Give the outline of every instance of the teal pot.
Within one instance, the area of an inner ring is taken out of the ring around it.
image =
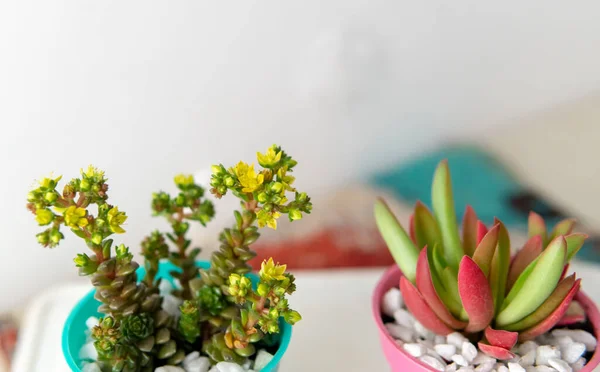
[[[104,316],[96,310],[102,304],[94,298],[95,292],[95,288],[88,293],[78,302],[69,315],[64,326],[62,336],[62,347],[64,358],[72,371],[81,372],[82,361],[79,357],[79,352],[86,341],[86,321],[90,316],[99,317]],[[279,347],[273,358],[261,371],[264,372],[277,372],[281,360],[287,349],[291,339],[292,331],[292,327],[281,319],[280,324],[281,329]],[[170,274],[171,271],[178,271],[177,267],[169,262],[160,262],[159,271],[157,277],[168,281],[173,285],[174,279]],[[209,262],[203,261],[197,261],[195,266],[206,269],[210,266]],[[138,281],[144,277],[145,271],[143,267],[137,269]],[[255,286],[258,279],[256,274],[248,274]]]

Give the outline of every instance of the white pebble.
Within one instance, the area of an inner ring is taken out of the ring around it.
[[[552,335],[556,337],[563,336],[568,336],[572,339],[577,342],[583,343],[586,347],[586,351],[594,351],[597,345],[597,341],[595,337],[590,333],[583,330],[558,329],[557,329],[552,331]]]
[[[412,356],[417,358],[427,353],[427,349],[424,345],[416,343],[407,343],[403,345],[403,349]]]
[[[463,343],[468,340],[462,334],[457,332],[454,332],[447,335],[446,338],[448,344],[452,344],[458,348],[462,348]]]
[[[408,328],[412,328],[414,325],[415,320],[412,314],[407,311],[408,310],[403,309],[399,309],[394,312],[393,316],[395,320],[396,323],[403,326]]]
[[[509,370],[506,366],[502,365],[497,367],[497,372],[509,372]]]
[[[385,325],[392,337],[402,340],[404,342],[412,342],[414,339],[414,332],[410,329],[399,325],[394,323],[388,323]]]
[[[511,372],[526,372],[526,369],[517,363],[508,363],[508,370]]]
[[[469,364],[469,362],[465,359],[463,355],[457,354],[451,357],[452,361],[461,366],[468,366]]]
[[[386,292],[383,297],[381,306],[382,308],[382,312],[389,317],[393,317],[395,312],[403,307],[404,302],[402,298],[400,290],[397,288],[392,288]]]
[[[96,349],[93,342],[91,342],[84,344],[84,345],[79,351],[79,358],[83,360],[97,360],[98,357]]]
[[[253,361],[250,359],[246,359],[242,366],[245,370],[252,370]]]
[[[538,372],[538,370],[536,366],[527,366],[526,368],[525,366],[525,371],[528,372]],[[542,366],[545,367],[547,366]]]
[[[257,352],[254,364],[253,369],[259,371],[265,367],[272,359],[273,357],[274,356],[263,349],[261,349]]]
[[[435,333],[434,333],[423,326],[422,324],[415,320],[413,326],[418,335],[428,340],[432,340],[433,341],[435,337]]]
[[[480,364],[479,366],[475,368],[475,372],[489,372],[493,370],[495,365],[495,361],[493,362],[488,362]]]
[[[199,352],[195,351],[186,356],[183,361],[183,367],[186,372],[207,372],[211,365],[209,358],[200,356]]]
[[[536,365],[548,365],[548,360],[552,358],[559,359],[561,358],[561,354],[559,349],[555,347],[547,345],[542,345],[537,348],[536,353]]]
[[[559,337],[555,337],[553,343],[552,341],[552,345],[557,346],[563,346],[568,345],[574,342],[572,338],[568,336],[557,336]]]
[[[185,370],[179,367],[173,366],[163,366],[155,369],[154,372],[185,372]]]
[[[220,372],[245,372],[243,368],[237,364],[236,363],[226,362],[220,362],[216,364],[217,370]]]
[[[180,299],[172,295],[168,294],[163,296],[163,298],[162,309],[168,313],[170,315],[176,318],[178,318],[180,313],[180,309],[179,308],[181,305],[183,301]]]
[[[439,371],[444,371],[446,366],[445,363],[441,362],[441,361],[429,355],[425,355],[419,358],[423,363],[424,363]]]
[[[428,349],[427,351],[427,355],[431,356],[437,359],[445,365],[446,363],[446,361],[433,349]]]
[[[571,364],[571,368],[572,368],[574,372],[578,372],[580,370],[584,367],[586,363],[586,359],[584,358],[579,358],[575,363]]]
[[[477,348],[471,343],[467,341],[464,341],[462,345],[462,354],[467,361],[472,362],[477,355]]]
[[[83,367],[81,372],[102,372],[101,368],[100,367],[97,363],[86,363]]]
[[[521,358],[519,362],[522,366],[529,366],[534,364],[536,359],[536,350],[534,349],[532,350],[531,350],[521,357]]]
[[[536,342],[532,341],[526,341],[518,347],[519,354],[524,355],[530,351],[532,350],[536,350],[537,349],[539,345]]]
[[[561,351],[562,359],[568,363],[571,364],[575,363],[586,351],[586,347],[583,343],[577,342],[573,342],[570,344],[568,344],[561,347]]]
[[[446,342],[446,337],[438,335],[437,334],[434,338],[434,343],[437,344],[445,344]]]
[[[440,344],[434,346],[434,350],[443,358],[446,360],[451,360],[452,356],[456,354],[456,346],[448,344]]]
[[[434,345],[434,342],[430,340],[418,339],[417,341],[418,343],[423,345],[429,349],[433,349]]]
[[[461,367],[461,368],[456,371],[458,372],[471,372],[475,371],[471,367],[467,366],[468,367]]]
[[[445,372],[456,372],[457,368],[457,365],[454,363],[450,363],[452,364],[447,365],[445,369]]]
[[[555,368],[558,372],[572,372],[572,369],[567,362],[560,359],[552,358],[551,357],[548,361],[550,365],[551,366]]]
[[[496,361],[496,359],[489,356],[481,352],[478,352],[476,357],[473,359],[472,364],[477,365],[491,362],[495,363]]]
[[[94,326],[98,325],[98,318],[93,316],[90,316],[86,321],[86,326],[90,331]]]
[[[158,287],[161,294],[162,295],[170,294],[171,290],[172,292],[173,287],[169,281],[162,279]]]
[[[549,366],[543,365],[539,365],[541,366],[536,366],[535,369],[536,372],[556,372],[556,369],[553,368]]]

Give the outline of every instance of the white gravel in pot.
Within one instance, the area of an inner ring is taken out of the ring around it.
[[[404,306],[400,291],[396,288],[392,288],[382,298],[382,312],[395,320],[385,324],[386,329],[404,351],[436,370],[450,372],[576,372],[582,369],[586,364],[585,353],[595,350],[597,343],[596,337],[588,332],[580,329],[555,329],[550,332],[540,336],[533,341],[528,341],[518,344],[511,350],[515,355],[514,359],[507,361],[500,361],[483,353],[461,333],[455,332],[445,336],[436,335],[424,328]]]

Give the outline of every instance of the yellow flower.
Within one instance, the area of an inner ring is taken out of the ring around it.
[[[282,155],[282,150],[276,153],[275,150],[276,146],[274,145],[268,149],[266,153],[264,154],[257,152],[258,163],[262,166],[266,168],[271,168],[275,166],[281,159]]]
[[[108,226],[111,231],[117,234],[122,234],[126,231],[120,226],[127,221],[127,217],[124,212],[119,212],[119,207],[113,207],[107,212]]]
[[[272,257],[267,260],[264,260],[261,265],[261,269],[259,275],[262,279],[267,280],[284,280],[287,278],[283,275],[288,265],[283,265],[275,264]]]
[[[39,184],[40,188],[45,189],[55,189],[56,186],[62,177],[63,176],[59,176],[56,178],[48,177],[44,177],[43,179],[39,181]]]
[[[37,209],[36,211],[36,215],[35,219],[41,227],[42,226],[47,225],[53,221],[54,215],[49,209]]]
[[[245,163],[240,161],[236,166],[234,170],[237,177],[239,181],[242,186],[242,191],[245,192],[250,193],[254,191],[263,183],[264,179],[264,175],[260,173],[257,175],[254,169],[254,165],[249,165]]]
[[[263,209],[262,209],[258,211],[257,215],[258,223],[259,227],[262,227],[267,226],[275,230],[276,230],[277,226],[277,220],[280,216],[280,212],[268,212]]]
[[[115,233],[119,234],[121,233],[125,233],[125,230],[121,226],[127,219],[127,215],[123,212],[119,212],[118,207],[115,206],[109,210],[107,214],[107,218],[110,230]]]
[[[83,177],[90,178],[94,178],[103,179],[104,175],[104,171],[102,171],[95,167],[91,165],[89,165],[87,169],[85,171],[81,168],[81,173]]]
[[[179,186],[184,187],[192,185],[194,183],[194,179],[192,175],[177,174],[179,175],[175,176],[174,181],[178,187]]]
[[[283,166],[285,167],[280,168],[277,173],[279,182],[283,184],[285,190],[290,191],[296,191],[294,190],[296,189],[291,186],[295,180],[295,177],[286,174],[288,169],[287,166]]]
[[[86,209],[80,207],[74,206],[69,206],[64,212],[64,217],[66,225],[73,228],[80,227],[84,227],[88,225],[88,221],[85,217],[87,213]]]

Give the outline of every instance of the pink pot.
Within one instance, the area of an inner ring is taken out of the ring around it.
[[[387,360],[391,367],[392,372],[411,372],[434,371],[435,370],[411,356],[398,346],[395,341],[388,333],[381,316],[381,300],[384,294],[390,289],[394,287],[398,288],[400,278],[402,274],[397,266],[393,264],[383,275],[377,284],[372,297],[372,311],[379,333],[381,345]],[[592,300],[582,292],[579,292],[576,298],[586,312],[587,317],[593,325],[596,338],[600,333],[600,313]],[[592,358],[580,372],[593,372],[595,368],[600,364],[600,342],[597,347]]]

